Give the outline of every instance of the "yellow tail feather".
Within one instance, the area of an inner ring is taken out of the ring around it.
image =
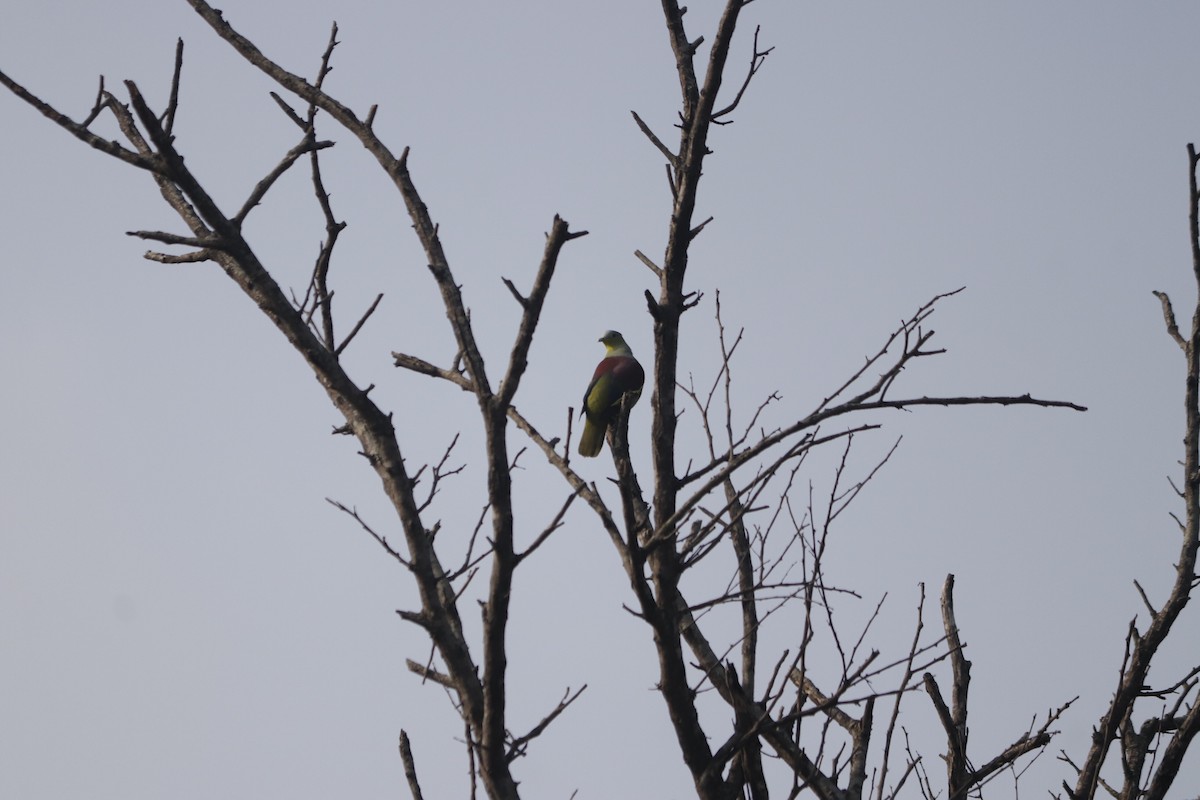
[[[584,428],[579,441],[578,451],[581,456],[588,457],[595,457],[601,452],[604,442],[607,426],[595,424],[591,419],[586,419]]]

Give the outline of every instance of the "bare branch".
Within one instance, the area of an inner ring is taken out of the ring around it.
[[[190,253],[175,255],[152,251],[148,251],[142,255],[145,259],[165,264],[172,264],[195,263],[214,260],[213,253],[206,249],[195,251]]]
[[[335,355],[341,355],[377,308],[384,296],[383,293],[379,293],[360,319],[356,323],[343,341],[335,350]]]
[[[710,216],[689,231],[690,238],[694,239],[709,223],[713,221],[714,217]],[[695,306],[695,303],[691,304]]]
[[[172,244],[208,250],[218,250],[226,248],[228,244],[216,238],[187,236],[159,231],[127,231],[125,235],[146,240],[161,242],[167,244]]]
[[[666,158],[669,170],[673,169],[678,166],[679,159],[653,132],[649,127],[637,113],[638,112],[630,110],[637,125],[641,131],[662,154]]]
[[[417,777],[414,759],[411,750],[409,738],[406,732],[402,728],[399,738],[399,750],[404,768],[406,778],[413,800],[424,800],[422,792]]]
[[[319,309],[321,314],[321,333],[326,347],[334,352],[334,358],[340,357],[341,349],[336,347],[332,301],[334,293],[329,288],[329,271],[331,267],[333,252],[340,234],[346,226],[345,222],[337,220],[333,212],[330,195],[324,183],[319,152],[314,148],[310,153],[310,173],[314,194],[324,218],[326,237],[322,243],[315,261],[310,286],[313,299],[313,312]],[[337,22],[331,25],[330,37],[320,60],[315,86],[319,91],[331,69],[330,61],[337,42]],[[306,138],[315,140],[315,128],[318,111],[317,103],[310,101],[303,128]],[[347,344],[354,333],[343,344]]]
[[[568,223],[556,214],[547,240],[543,256],[529,296],[523,304],[523,312],[517,335],[511,351],[508,369],[500,385],[497,401],[501,409],[512,402],[528,363],[528,355],[541,312],[557,263],[562,247],[569,241],[587,235],[587,231],[570,232]]]
[[[180,37],[176,44],[175,60],[167,108],[163,115],[163,129],[168,135],[172,134],[178,107],[181,76],[183,62],[184,42]]]
[[[915,673],[914,662],[920,651],[920,640],[924,625],[925,584],[921,583],[916,615],[916,624],[908,655],[906,659],[904,672],[898,685],[901,691],[895,696],[884,739],[882,762],[879,767],[878,790],[878,797],[882,797],[882,791],[886,782],[895,730],[898,724],[903,693],[909,686]],[[927,689],[931,676],[927,672],[925,676]]]
[[[446,469],[446,465],[459,440],[460,435],[456,433],[446,448],[439,462],[433,466],[430,488],[425,500],[418,505],[418,510],[423,511],[430,506],[437,495],[442,482],[446,478],[462,473],[463,466],[451,469]],[[411,484],[415,488],[420,482],[422,474],[426,467],[422,467],[412,478]]]
[[[662,269],[655,264],[651,259],[639,250],[635,250],[634,255],[649,269],[658,277],[661,279],[662,275]]]
[[[573,693],[568,688],[557,706],[526,734],[520,737],[514,738],[509,745],[506,757],[510,762],[521,756],[525,755],[528,743],[542,734],[551,723],[577,699],[587,687],[586,683]]]
[[[105,88],[105,80],[103,74],[99,78],[99,86],[96,98],[92,108],[89,113],[80,124],[81,127],[88,128],[98,117],[108,105],[108,95]]]
[[[339,502],[327,497],[326,502],[351,517],[370,535],[377,541],[390,556],[405,566],[411,566],[407,559],[394,548],[390,544],[386,538],[375,531],[361,518],[356,509],[350,508]]]
[[[747,74],[733,101],[723,109],[714,112],[712,116],[713,121],[718,124],[729,124],[730,121],[721,121],[723,117],[732,113],[738,106],[742,100],[744,94],[754,76],[762,66],[769,54],[773,51],[775,47],[770,47],[763,51],[759,50],[758,40],[761,26],[756,26],[753,38],[752,54]]]
[[[528,306],[528,299],[521,295],[511,280],[502,276],[501,280],[509,290],[520,306],[525,310]]]
[[[580,491],[576,490],[568,496],[550,523],[529,546],[526,550],[518,554],[516,558],[518,564],[530,555],[548,539],[550,535],[560,528],[567,512],[574,501],[580,496]]]
[[[419,663],[411,659],[406,659],[406,665],[409,670],[415,674],[421,677],[423,681],[430,681],[436,683],[445,687],[453,692],[457,693],[459,688],[451,677],[440,671],[430,666]]]
[[[490,397],[492,392],[470,322],[459,284],[454,279],[434,222],[409,173],[406,148],[398,158],[353,111],[327,94],[319,87],[288,71],[264,55],[261,50],[232,27],[219,11],[203,0],[187,1],[218,35],[232,46],[251,64],[262,71],[280,85],[328,114],[359,140],[391,178],[404,201],[417,236],[425,251],[428,260],[427,265],[441,293],[451,327],[470,374],[472,390],[481,397]]]
[[[469,379],[459,371],[440,368],[420,358],[397,352],[392,352],[395,366],[404,368],[417,373],[440,378],[450,381],[465,391],[474,393],[475,389]]]
[[[1157,613],[1140,583],[1135,579],[1133,583],[1142,601],[1152,617]]]
[[[1049,731],[1049,727],[1059,718],[1074,701],[1072,700],[1047,716],[1046,722],[1038,732],[1031,736],[1027,733],[1022,735],[999,754],[971,773],[971,783],[976,786],[983,785],[996,773],[1005,768],[1011,768],[1022,756],[1043,750],[1050,742],[1055,732]]]
[[[140,169],[155,171],[158,167],[156,159],[138,153],[123,147],[115,141],[107,140],[91,132],[87,126],[98,116],[98,104],[86,118],[86,124],[77,123],[34,95],[0,70],[0,82],[16,96],[30,105],[57,125],[93,148],[112,156]]]
[[[255,207],[260,204],[268,191],[274,184],[299,158],[305,154],[335,146],[333,141],[316,141],[307,136],[303,140],[289,151],[270,173],[257,183],[241,208],[232,219],[236,225],[241,226],[250,212]]]
[[[1169,297],[1165,292],[1157,291],[1151,293],[1158,298],[1161,304],[1164,320],[1168,333],[1186,354],[1187,347],[1187,343],[1180,333],[1176,320],[1173,308]]]
[[[308,124],[280,95],[273,91],[268,93],[284,113],[290,120],[302,130],[307,130]]]

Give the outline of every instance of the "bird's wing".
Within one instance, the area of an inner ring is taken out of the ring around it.
[[[603,415],[619,402],[623,394],[629,391],[639,391],[644,381],[644,372],[639,363],[634,358],[627,356],[611,356],[604,359],[598,364],[591,381],[585,393],[583,407],[590,416],[598,417]]]

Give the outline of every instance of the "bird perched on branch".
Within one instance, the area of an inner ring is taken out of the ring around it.
[[[585,392],[583,400],[583,414],[587,419],[579,442],[578,451],[581,456],[593,457],[599,454],[603,446],[607,430],[616,420],[623,397],[628,397],[631,407],[640,396],[644,381],[644,370],[619,332],[609,330],[598,340],[606,346],[606,357],[600,361]]]

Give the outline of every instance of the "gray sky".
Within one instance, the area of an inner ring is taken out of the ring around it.
[[[920,582],[934,599],[947,572],[958,575],[958,615],[973,663],[972,755],[985,761],[1027,727],[1031,716],[1081,694],[1048,752],[1021,781],[1022,796],[1040,796],[1070,775],[1053,757],[1061,747],[1077,759],[1115,684],[1126,624],[1141,608],[1131,581],[1163,599],[1178,546],[1168,476],[1181,456],[1183,364],[1150,290],[1168,290],[1186,319],[1193,296],[1186,225],[1186,143],[1200,136],[1193,4],[807,4],[762,0],[748,7],[730,75],[740,77],[755,23],[772,53],[731,126],[714,131],[698,213],[716,217],[693,246],[690,282],[706,299],[686,320],[682,370],[707,383],[716,367],[712,291],[720,288],[726,326],[747,328],[736,370],[742,419],[772,390],[783,396],[770,425],[806,414],[932,294],[968,286],[932,319],[945,355],[916,364],[900,384],[910,394],[1026,393],[1081,402],[1091,411],[976,408],[899,413],[856,446],[855,467],[864,472],[903,434],[901,449],[835,531],[827,574],[864,595],[838,607],[850,628],[889,594],[870,644],[892,649],[908,641]],[[124,230],[177,229],[148,177],[85,148],[8,95],[1,96],[0,213],[7,245],[1,298],[0,579],[0,796],[19,798],[393,797],[404,791],[395,735],[407,727],[430,796],[466,796],[465,761],[448,699],[403,669],[429,649],[392,611],[416,605],[404,573],[324,497],[354,505],[385,533],[396,525],[352,442],[328,433],[339,420],[300,360],[216,267],[154,265]],[[361,113],[378,102],[377,127],[395,150],[410,145],[413,174],[436,220],[494,370],[503,361],[519,314],[500,277],[528,286],[554,212],[592,234],[566,248],[518,405],[545,430],[559,432],[600,355],[599,333],[616,327],[648,362],[652,337],[641,294],[653,279],[631,253],[661,254],[669,206],[661,159],[631,122],[633,108],[666,138],[677,109],[677,81],[657,3],[272,3],[225,0],[225,16],[284,66],[311,76],[336,17],[342,41],[327,88]],[[512,629],[513,727],[532,726],[569,687],[590,687],[517,768],[528,798],[687,797],[691,788],[654,686],[656,672],[648,630],[621,609],[627,587],[611,545],[581,507],[517,580]],[[178,145],[221,203],[231,209],[300,137],[266,95],[274,87],[235,56],[182,2],[30,3],[18,24],[0,26],[0,66],[77,120],[90,108],[100,73],[112,89],[133,78],[156,108],[164,105],[176,36],[187,42]],[[436,461],[458,430],[463,470],[436,505],[445,529],[466,538],[484,501],[472,402],[459,391],[395,372],[388,354],[397,348],[441,362],[454,355],[448,329],[398,197],[364,151],[327,124],[321,135],[343,140],[324,160],[343,234],[334,276],[344,327],[382,290],[381,311],[349,351],[351,370],[393,409],[411,462]],[[324,232],[303,169],[282,180],[247,226],[261,255],[284,284],[301,290]],[[518,476],[524,537],[537,535],[565,495],[565,486],[529,453]],[[1154,681],[1172,682],[1196,659],[1197,615],[1188,615]],[[710,36],[718,3],[692,3],[689,33]],[[909,726],[929,734],[934,720],[924,696],[911,698]],[[929,771],[941,775],[935,736],[925,742]],[[584,468],[598,482],[612,471],[604,457]],[[646,440],[648,411],[637,409],[632,434]],[[805,476],[827,491],[828,471]],[[799,623],[779,620],[779,642]]]

